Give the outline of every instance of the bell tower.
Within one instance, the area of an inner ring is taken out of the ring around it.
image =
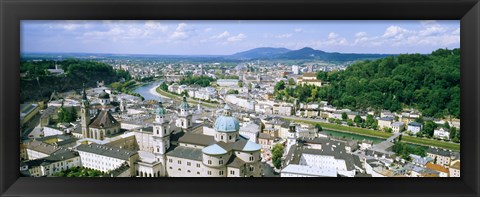
[[[89,129],[90,121],[89,102],[87,97],[85,88],[85,84],[83,84],[82,96],[81,105],[81,109],[80,113],[81,117],[82,135],[84,139],[92,136],[89,136]]]

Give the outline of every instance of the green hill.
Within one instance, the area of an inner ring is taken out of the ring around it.
[[[106,85],[119,80],[122,78],[129,78],[129,74],[122,71],[116,71],[109,65],[97,62],[71,59],[61,61],[25,61],[21,62],[20,72],[26,76],[21,77],[20,84],[20,98],[22,102],[37,100],[47,100],[53,91],[62,92],[73,90],[81,90],[83,82],[88,87],[95,87],[97,81],[104,81]],[[55,68],[55,64],[65,71],[65,73],[60,75],[54,75],[46,70]]]
[[[319,97],[330,100],[334,106],[362,109],[368,108],[387,109],[393,111],[399,111],[405,107],[413,107],[418,109],[426,116],[442,117],[450,115],[458,118],[460,115],[460,49],[451,50],[439,49],[427,55],[413,54],[400,55],[396,57],[389,57],[373,61],[366,61],[354,64],[342,72],[323,73],[319,72],[317,78],[330,82],[330,86],[324,89],[319,91]]]
[[[365,110],[369,109],[378,110],[385,109],[393,111],[400,111],[404,108],[412,107],[421,111],[425,116],[440,117],[450,116],[459,118],[460,114],[460,49],[451,50],[439,49],[427,55],[417,54],[405,54],[374,60],[368,60],[355,63],[343,71],[327,72],[317,72],[317,79],[329,82],[328,86],[320,88],[313,86],[298,86],[291,88],[276,89],[275,94],[276,99],[283,99],[292,102],[296,97],[302,102],[320,101],[325,100],[337,107],[348,108],[355,110]]]

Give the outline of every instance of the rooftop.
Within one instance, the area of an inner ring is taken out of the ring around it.
[[[111,147],[102,145],[94,144],[82,144],[78,146],[75,148],[79,151],[88,152],[88,153],[92,153],[108,157],[110,157],[125,160],[127,160],[134,155],[138,153],[137,152],[124,149],[120,149],[115,147]]]
[[[308,176],[323,177],[337,177],[337,170],[333,168],[322,168],[311,166],[299,165],[293,164],[289,164],[280,172],[284,173],[288,173],[304,175]]]
[[[196,148],[181,146],[171,146],[169,150],[167,151],[167,155],[170,156],[181,158],[184,158],[198,161],[202,161],[202,149],[200,148]]]

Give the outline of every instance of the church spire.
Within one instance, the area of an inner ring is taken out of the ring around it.
[[[82,96],[82,104],[86,106],[90,105],[89,104],[89,103],[86,92],[85,87],[85,83],[83,83]]]

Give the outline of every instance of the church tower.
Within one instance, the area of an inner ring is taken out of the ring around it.
[[[154,146],[154,151],[152,151],[156,154],[165,154],[168,149],[170,146],[170,130],[168,124],[168,123],[165,119],[166,111],[163,107],[161,102],[159,102],[157,107],[155,110],[155,120],[153,123],[153,136],[155,145]]]
[[[89,136],[89,126],[91,119],[90,121],[89,102],[86,93],[85,88],[85,84],[83,84],[82,96],[81,105],[81,122],[82,132],[83,138],[88,138]]]
[[[155,110],[155,119],[153,123],[153,142],[152,146],[154,150],[153,151],[157,162],[160,162],[163,167],[161,168],[159,176],[166,176],[166,153],[170,146],[170,136],[171,132],[168,121],[165,120],[166,111],[163,107],[161,102],[159,102],[157,107]]]
[[[189,129],[192,125],[192,114],[189,112],[190,108],[190,107],[185,96],[184,95],[182,102],[179,107],[179,111],[178,116],[177,126],[183,129]]]
[[[288,132],[287,141],[287,149],[285,150],[288,150],[291,146],[296,144],[296,136],[297,138],[296,131],[296,126],[293,122],[291,123],[290,123]]]
[[[120,99],[120,111],[122,112],[126,112],[127,111],[126,104],[124,99]]]

